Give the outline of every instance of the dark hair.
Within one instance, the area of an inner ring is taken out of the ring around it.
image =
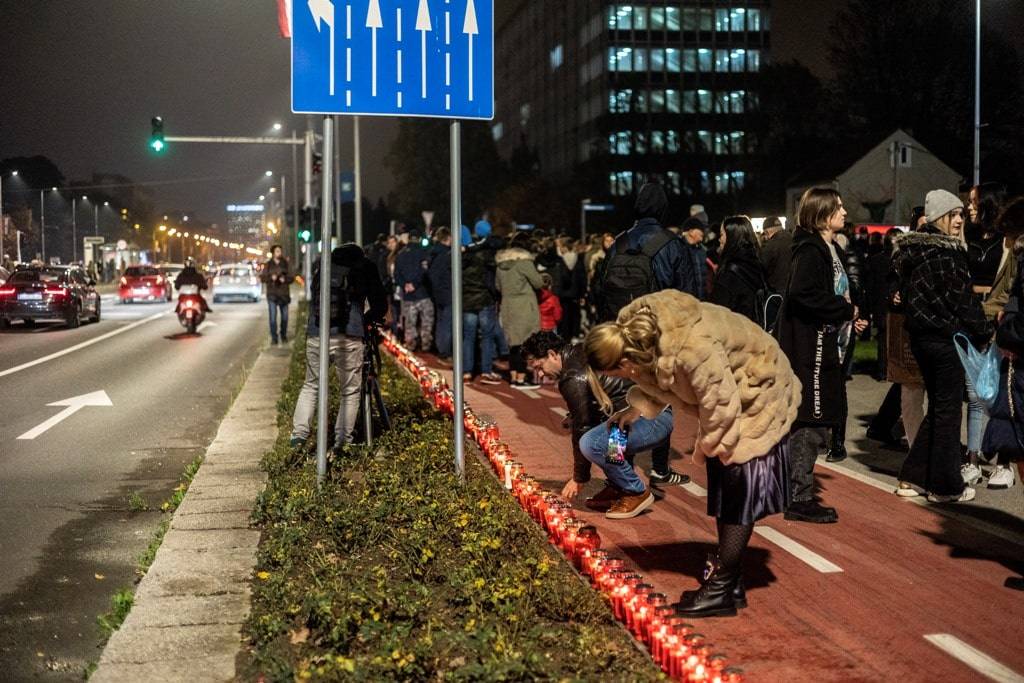
[[[987,232],[994,229],[994,225],[1006,200],[1006,185],[996,182],[984,182],[972,188],[977,196],[977,225]]]
[[[806,232],[817,233],[827,228],[827,224],[830,218],[838,209],[841,201],[839,193],[835,189],[826,187],[811,187],[804,192],[799,203],[797,227]]]
[[[914,206],[911,212],[909,225],[909,229],[911,232],[916,231],[918,222],[925,214],[925,210],[923,206]]]
[[[1017,197],[1007,203],[995,223],[995,229],[1007,237],[1017,237],[1024,234],[1024,197]]]
[[[726,218],[723,222],[722,229],[726,237],[722,258],[723,262],[745,255],[757,255],[757,238],[750,220],[747,216],[740,215]]]
[[[435,231],[433,236],[435,241],[439,243],[451,237],[451,231],[446,226],[441,226]]]
[[[270,249],[271,253],[273,253],[275,249],[281,248],[283,254],[283,246],[280,244],[273,244]]]
[[[765,230],[775,227],[783,228],[782,220],[777,216],[770,216],[765,219],[762,227]]]
[[[564,340],[556,333],[552,331],[538,331],[526,339],[523,343],[520,351],[525,359],[539,359],[547,356],[549,351],[561,352],[565,345]]]

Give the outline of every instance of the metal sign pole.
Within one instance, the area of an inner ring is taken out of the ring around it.
[[[455,469],[461,481],[465,481],[464,445],[465,437],[463,389],[462,318],[462,296],[461,227],[462,223],[461,210],[461,123],[457,120],[453,120],[450,127],[451,171],[451,231],[452,311],[453,371],[454,415],[454,435]]]
[[[363,219],[361,209],[361,158],[360,135],[360,118],[356,115],[353,119],[354,140],[353,138],[354,152],[354,186],[355,198],[354,207],[355,241],[361,248],[364,244],[363,239]]]
[[[336,183],[333,205],[334,207],[335,232],[338,245],[344,244],[342,225],[342,208],[341,185],[340,179]],[[335,173],[340,173],[341,165],[341,161],[340,132],[341,128],[339,115],[333,116],[335,137],[333,149],[335,168]]]
[[[321,231],[320,279],[319,302],[319,371],[318,394],[317,455],[317,485],[321,486],[326,475],[327,457],[327,441],[330,422],[328,417],[329,407],[330,334],[331,231],[330,210],[332,202],[333,159],[332,148],[333,122],[331,116],[324,116],[323,121],[323,157]]]

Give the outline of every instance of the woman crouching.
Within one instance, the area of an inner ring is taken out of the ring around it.
[[[678,291],[664,291],[639,298],[621,310],[616,322],[597,325],[588,334],[583,346],[591,370],[635,382],[627,397],[629,406],[610,418],[624,427],[641,417],[654,418],[670,403],[684,420],[695,420],[698,431],[693,460],[706,463],[708,483],[708,514],[717,519],[718,547],[699,590],[683,592],[679,612],[689,617],[730,616],[746,604],[741,574],[742,557],[757,520],[784,511],[789,502],[788,435],[801,401],[801,386],[775,339],[745,317]],[[603,393],[594,375],[591,386],[598,399]]]

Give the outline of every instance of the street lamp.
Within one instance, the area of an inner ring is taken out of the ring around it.
[[[267,177],[272,177],[273,175],[273,171],[271,170],[267,170],[264,175]]]
[[[274,122],[273,127],[274,131],[278,132],[282,130],[282,124],[278,122]]]

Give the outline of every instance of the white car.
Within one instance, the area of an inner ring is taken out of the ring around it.
[[[245,263],[227,264],[220,267],[212,281],[212,298],[214,303],[231,298],[248,300],[252,302],[258,302],[262,294],[262,285],[256,270],[252,265]]]

